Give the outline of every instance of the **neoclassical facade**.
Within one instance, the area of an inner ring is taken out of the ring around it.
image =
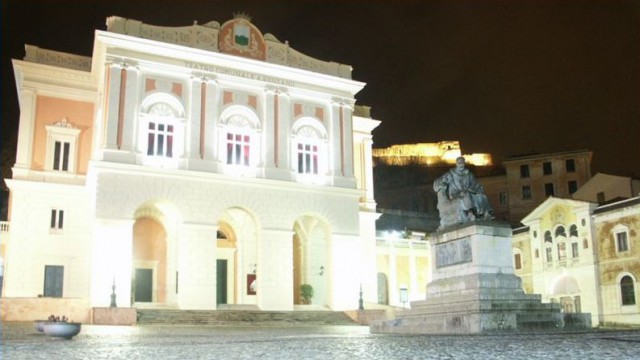
[[[26,46],[26,57],[13,63],[21,110],[17,152],[12,179],[6,179],[11,192],[9,237],[1,249],[4,262],[3,318],[18,319],[20,309],[39,309],[28,316],[44,316],[63,306],[83,321],[92,307],[110,306],[111,295],[115,294],[118,306],[154,305],[182,309],[213,309],[233,305],[269,310],[293,310],[300,303],[299,285],[311,284],[315,291],[312,304],[334,310],[357,308],[360,287],[366,302],[377,302],[375,214],[371,157],[372,131],[380,122],[371,119],[368,108],[355,105],[355,96],[366,84],[351,79],[351,66],[318,60],[299,53],[270,34],[263,34],[243,15],[221,24],[215,22],[176,28],[154,26],[118,17],[107,18],[107,31],[96,30],[92,58]]]

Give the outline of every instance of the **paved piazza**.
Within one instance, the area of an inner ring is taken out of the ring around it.
[[[4,323],[2,327],[2,343],[0,359],[151,359],[155,360],[174,359],[247,359],[258,360],[275,359],[279,360],[296,359],[536,359],[640,359],[640,331],[594,332],[578,334],[548,335],[544,334],[491,336],[485,335],[466,336],[382,335],[370,334],[368,327],[353,326],[237,327],[165,326],[146,325],[129,327],[84,325],[80,334],[71,340],[53,339],[41,334],[36,333],[31,323]]]

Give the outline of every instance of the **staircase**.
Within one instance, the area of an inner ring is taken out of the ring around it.
[[[175,324],[198,325],[234,325],[238,326],[249,325],[330,325],[359,325],[343,312],[321,311],[270,311],[248,310],[188,310],[166,309],[137,309],[137,324]]]

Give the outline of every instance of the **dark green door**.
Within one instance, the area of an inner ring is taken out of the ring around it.
[[[223,304],[227,304],[227,260],[218,259],[217,262],[217,305]]]
[[[135,274],[135,287],[134,302],[152,302],[152,293],[153,273],[153,269],[136,269]]]
[[[45,268],[45,276],[43,296],[46,297],[62,297],[63,288],[64,266],[46,265]]]

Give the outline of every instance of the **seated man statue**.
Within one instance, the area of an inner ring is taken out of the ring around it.
[[[459,156],[456,160],[456,167],[451,169],[446,173],[434,181],[434,189],[438,195],[438,207],[440,214],[440,229],[454,224],[474,221],[480,219],[488,220],[493,219],[493,211],[484,192],[482,185],[478,183],[475,177],[471,171],[465,167],[465,159]]]

